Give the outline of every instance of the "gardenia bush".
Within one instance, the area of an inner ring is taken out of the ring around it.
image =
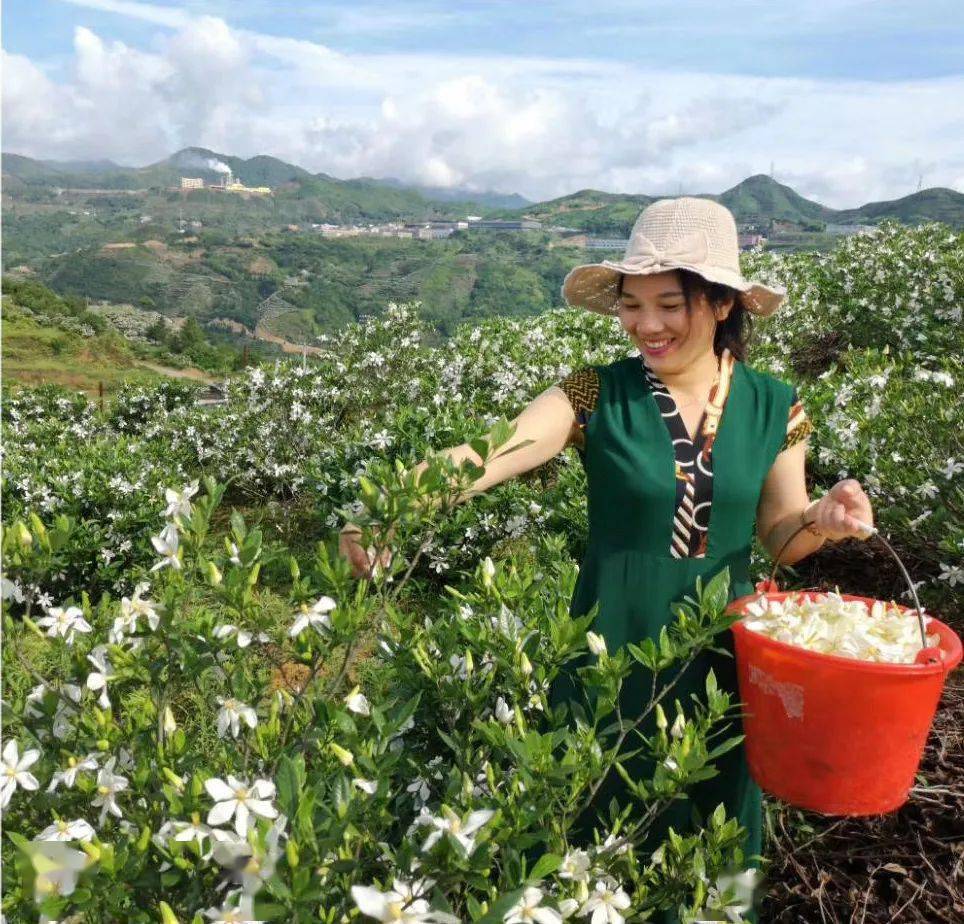
[[[83,591],[48,606],[4,604],[3,909],[7,921],[191,922],[214,921],[559,921],[565,918],[613,921],[671,906],[686,920],[739,917],[747,886],[741,829],[718,808],[696,834],[671,836],[651,855],[636,851],[656,816],[691,784],[714,775],[713,760],[741,740],[734,732],[735,706],[707,675],[704,702],[673,703],[671,683],[662,683],[643,714],[656,714],[658,735],[640,742],[613,706],[629,666],[638,661],[665,678],[728,627],[726,572],[681,603],[674,624],[659,637],[609,654],[600,638],[592,638],[593,663],[582,669],[588,696],[572,711],[549,708],[546,693],[562,664],[586,651],[593,614],[573,620],[566,615],[576,573],[557,540],[543,541],[541,570],[483,562],[431,610],[412,609],[404,563],[397,560],[371,582],[354,582],[346,562],[323,542],[309,561],[264,549],[261,534],[234,512],[228,536],[214,537],[210,528],[225,488],[212,481],[169,488],[150,540],[154,560],[128,596],[92,599]],[[445,463],[431,465],[418,482],[404,470],[377,486],[361,520],[414,529],[417,505],[448,479],[466,476]],[[628,804],[605,806],[593,842],[574,841],[569,832],[607,773],[625,773],[619,760],[642,744],[658,763],[652,779],[632,779]],[[4,554],[18,568],[39,570],[64,539],[36,519],[4,534]]]
[[[305,367],[293,360],[230,377],[226,405],[198,408],[190,385],[127,389],[103,414],[83,408],[66,392],[24,390],[4,401],[5,476],[2,495],[5,523],[35,512],[66,515],[76,523],[76,540],[63,552],[61,569],[40,586],[10,575],[22,593],[61,595],[80,585],[124,595],[132,590],[129,569],[145,565],[146,536],[164,486],[210,476],[229,486],[231,502],[262,508],[274,505],[304,512],[287,518],[293,529],[310,511],[317,528],[305,540],[340,526],[338,509],[356,502],[358,480],[384,455],[411,465],[436,449],[478,438],[501,417],[511,419],[538,393],[580,365],[607,363],[634,352],[615,320],[565,307],[525,320],[490,319],[463,328],[442,348],[427,348],[417,306],[391,305],[381,318],[370,318],[322,341],[327,353]],[[787,283],[788,301],[772,319],[756,319],[749,363],[794,383],[815,425],[809,461],[816,496],[842,477],[858,478],[872,497],[878,526],[908,555],[923,603],[933,609],[957,605],[962,598],[964,542],[964,409],[956,397],[964,377],[962,236],[935,222],[912,229],[886,222],[872,233],[848,238],[831,254],[749,254],[742,257],[755,274]],[[586,528],[584,471],[572,451],[454,510],[424,555],[416,578],[433,583],[513,544],[530,544],[545,531],[563,534],[574,559],[582,555]],[[759,574],[766,561],[757,547],[752,565]]]
[[[712,761],[736,739],[735,708],[708,677],[704,703],[675,703],[671,688],[649,708],[660,734],[645,743],[614,721],[612,703],[628,665],[637,660],[667,675],[725,628],[726,575],[698,589],[663,636],[613,653],[592,632],[592,614],[570,621],[568,608],[587,532],[585,474],[574,452],[458,506],[416,507],[416,501],[447,492],[457,472],[437,458],[416,485],[408,473],[433,450],[493,435],[486,451],[508,440],[508,423],[530,399],[574,369],[636,354],[616,321],[565,307],[525,320],[490,319],[462,328],[445,347],[427,348],[417,306],[390,305],[386,312],[325,339],[322,357],[249,369],[228,379],[226,404],[200,408],[189,384],[127,389],[102,410],[60,388],[5,390],[3,405],[4,819],[4,912],[7,920],[149,921],[407,919],[502,921],[626,917],[664,906],[701,919],[737,914],[752,882],[735,823],[718,812],[696,836],[674,836],[647,858],[636,850],[660,805],[712,771]],[[929,611],[960,609],[964,584],[964,446],[961,236],[938,223],[910,229],[887,223],[828,254],[744,254],[748,274],[788,284],[788,304],[772,319],[758,320],[748,362],[795,384],[815,427],[808,463],[814,497],[844,476],[858,478],[872,498],[876,524],[900,552]],[[632,804],[604,814],[594,843],[575,843],[568,832],[605,772],[621,772],[619,754],[639,745],[653,750],[658,769],[652,780],[634,780]],[[357,584],[337,551],[336,531],[347,517],[364,526],[366,546],[391,535],[392,565]],[[574,715],[550,712],[545,690],[561,668],[588,648],[594,658],[585,675],[589,698]],[[762,578],[770,563],[757,546],[751,567]]]

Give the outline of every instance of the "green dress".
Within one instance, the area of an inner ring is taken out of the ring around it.
[[[599,612],[592,629],[604,636],[610,653],[628,642],[657,637],[661,628],[672,621],[671,604],[687,595],[694,597],[697,575],[705,582],[725,567],[730,568],[730,599],[753,592],[749,566],[756,511],[765,478],[779,451],[803,437],[810,428],[792,386],[735,360],[726,350],[695,442],[711,443],[712,499],[697,516],[706,524],[700,541],[681,551],[675,534],[680,524],[680,449],[660,403],[652,375],[638,354],[601,367],[584,367],[561,383],[576,411],[585,441],[578,447],[587,477],[589,536],[570,608],[571,616],[586,614],[598,600]],[[716,761],[719,776],[695,785],[690,800],[678,800],[658,819],[646,847],[656,847],[671,824],[679,833],[691,830],[693,806],[704,819],[720,802],[748,831],[744,852],[751,863],[762,847],[762,793],[749,774],[742,744]],[[734,660],[713,652],[703,652],[669,694],[664,706],[672,723],[676,697],[691,716],[693,691],[705,702],[705,675],[712,666],[721,689],[731,692],[735,704],[739,699]],[[621,707],[625,718],[649,699],[651,674],[638,664],[622,688]],[[591,808],[604,810],[614,794],[627,804],[622,778],[612,772]],[[576,680],[569,671],[554,683],[550,698],[553,706],[572,697]],[[629,772],[650,775],[652,767],[638,759]],[[732,635],[726,631],[714,640],[732,653]],[[582,833],[592,832],[595,810],[578,825]],[[742,733],[738,720],[728,733]],[[652,722],[642,733],[651,735],[656,727]],[[720,398],[722,370],[725,394]]]

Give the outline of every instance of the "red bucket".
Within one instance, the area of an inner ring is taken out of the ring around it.
[[[732,625],[740,695],[744,705],[745,752],[752,777],[764,791],[796,807],[827,814],[849,816],[879,814],[897,810],[909,796],[947,675],[962,661],[962,642],[951,628],[930,617],[926,634],[940,636],[939,645],[921,650],[915,664],[875,663],[815,652],[769,638],[737,622]],[[790,596],[816,597],[821,591],[778,592],[772,579],[756,585],[759,593],[735,599],[727,608],[728,613],[745,613],[745,606],[764,595],[768,600],[782,600]],[[842,595],[843,600],[862,601],[870,608],[874,601],[865,597]]]

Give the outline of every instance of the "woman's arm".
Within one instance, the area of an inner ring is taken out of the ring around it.
[[[566,394],[555,384],[533,399],[511,423],[517,428],[506,446],[497,448],[483,475],[456,498],[456,503],[461,503],[511,478],[536,468],[556,456],[569,445],[576,427],[574,411]],[[440,451],[456,465],[467,459],[479,466],[483,461],[468,443]],[[427,467],[428,461],[422,461],[413,470],[418,474]],[[514,446],[528,441],[528,445],[510,452]]]
[[[863,525],[874,526],[873,513],[869,498],[855,479],[845,479],[836,483],[820,500],[809,502],[805,479],[805,458],[807,441],[803,440],[779,453],[765,481],[757,511],[757,527],[760,541],[774,559],[791,534],[804,522],[811,524],[822,535],[818,536],[804,530],[797,535],[784,552],[780,563],[792,564],[813,553],[827,540],[838,541],[848,537],[867,538]]]
[[[807,440],[802,440],[778,454],[765,480],[757,510],[757,530],[760,540],[771,558],[775,558],[788,538],[801,524],[801,513],[808,507],[809,501],[805,479],[805,459]],[[823,545],[825,538],[816,536],[807,531],[801,531],[784,552],[780,563],[792,564],[813,553]],[[809,510],[806,518],[809,523],[813,521],[813,511]]]

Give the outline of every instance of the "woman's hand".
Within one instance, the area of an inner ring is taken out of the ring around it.
[[[374,545],[365,550],[360,541],[361,533],[360,527],[348,521],[341,529],[339,537],[339,551],[351,563],[353,576],[357,578],[372,578],[376,570]],[[378,563],[382,567],[389,567],[392,557],[390,549],[385,547]],[[377,527],[372,528],[377,538]],[[388,538],[392,538],[392,531],[389,531]]]
[[[871,502],[856,479],[845,479],[835,484],[827,494],[807,508],[805,515],[806,522],[813,523],[830,541],[837,541],[851,537],[865,539],[869,537],[866,531],[860,524],[874,525]]]

